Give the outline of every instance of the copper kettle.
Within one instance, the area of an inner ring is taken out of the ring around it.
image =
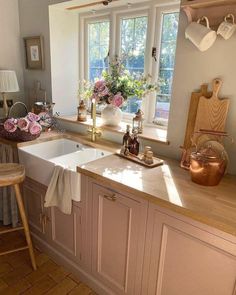
[[[192,181],[198,184],[206,186],[215,186],[219,184],[223,176],[224,176],[227,165],[227,160],[224,153],[220,154],[216,151],[210,145],[198,151],[192,153],[190,157],[190,169]]]

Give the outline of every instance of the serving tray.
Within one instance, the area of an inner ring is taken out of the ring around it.
[[[143,161],[141,159],[143,156],[143,154],[141,153],[137,156],[131,154],[127,156],[119,153],[120,152],[116,152],[116,155],[120,156],[118,157],[124,158],[131,161],[146,167],[149,168],[154,168],[160,166],[164,164],[164,161],[161,159],[154,157],[153,158],[153,162],[154,160],[153,164],[147,164]]]

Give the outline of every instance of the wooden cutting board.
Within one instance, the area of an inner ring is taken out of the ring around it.
[[[188,119],[187,121],[185,137],[184,143],[182,148],[186,150],[192,147],[192,143],[191,139],[195,130],[195,127],[196,119],[198,111],[199,101],[202,96],[207,97],[211,97],[212,93],[209,93],[208,90],[208,84],[203,84],[201,87],[200,91],[194,92],[192,93],[191,98],[189,109]]]
[[[181,148],[183,149],[182,157],[180,166],[185,169],[189,169],[190,161],[190,156],[193,145],[193,141],[196,145],[198,142],[199,134],[193,134],[201,129],[217,131],[221,132],[225,131],[225,125],[229,107],[229,99],[219,99],[218,95],[223,82],[219,79],[213,79],[213,92],[208,92],[208,84],[201,85],[201,90],[198,92],[193,92],[191,98],[187,123],[184,144]],[[212,137],[208,134],[209,139]]]
[[[208,98],[204,96],[200,97],[198,107],[194,131],[195,133],[201,129],[219,131],[225,131],[225,126],[230,103],[229,98],[219,99],[218,95],[223,83],[220,79],[213,79],[213,90],[212,97]]]

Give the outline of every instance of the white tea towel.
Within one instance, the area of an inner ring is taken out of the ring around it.
[[[70,180],[71,194],[72,200],[79,202],[81,199],[81,175],[79,173],[72,171],[70,171]]]
[[[72,208],[72,200],[75,199],[78,201],[80,200],[80,174],[70,170],[64,168],[60,166],[55,166],[53,174],[49,185],[47,191],[45,198],[45,202],[44,206],[47,207],[56,206],[65,214],[71,214]]]

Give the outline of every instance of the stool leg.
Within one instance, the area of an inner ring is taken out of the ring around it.
[[[35,270],[37,269],[32,242],[30,235],[30,233],[27,219],[24,207],[20,190],[19,184],[15,184],[14,187],[19,210],[21,217],[24,229],[26,240],[29,248],[29,252],[33,269]]]

